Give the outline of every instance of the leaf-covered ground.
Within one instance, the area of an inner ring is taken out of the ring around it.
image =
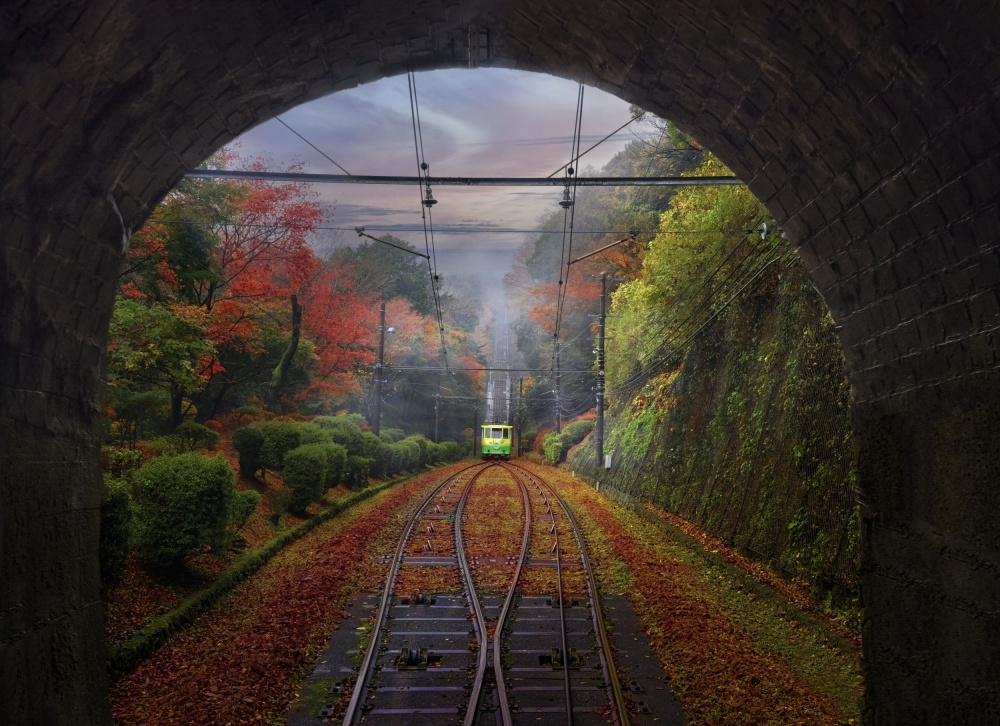
[[[449,474],[468,465],[462,462],[430,472],[384,492],[320,526],[279,553],[227,601],[207,613],[111,686],[111,698],[116,724],[226,724],[265,723],[281,717],[294,695],[294,685],[342,617],[348,596],[359,590],[377,590],[386,573],[382,557],[398,537],[408,509],[417,497]]]
[[[801,618],[788,600],[760,595],[745,585],[750,579],[725,563],[722,567],[678,544],[660,523],[613,503],[566,472],[523,460],[517,462],[542,476],[572,502],[587,532],[588,549],[596,566],[602,591],[627,594],[636,608],[678,698],[693,724],[743,726],[747,724],[842,724],[859,722],[858,701],[861,691],[857,649],[825,624]]]
[[[464,510],[463,537],[466,554],[472,562],[471,568],[476,589],[483,595],[507,595],[521,549],[524,522],[523,500],[519,487],[510,474],[498,465],[485,470],[474,483]],[[484,561],[491,559],[499,561],[495,564]]]

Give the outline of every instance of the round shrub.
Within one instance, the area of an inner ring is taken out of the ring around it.
[[[323,444],[305,444],[285,453],[282,474],[283,482],[291,491],[287,509],[295,514],[302,514],[309,505],[320,498],[326,490],[325,483],[327,471],[327,454]]]
[[[153,459],[136,472],[134,483],[135,499],[138,521],[138,548],[143,557],[156,566],[178,566],[185,557],[205,544],[217,547],[225,542],[225,527],[228,521],[234,494],[235,473],[222,456],[210,457],[191,453]]]
[[[251,489],[236,492],[232,503],[229,521],[237,532],[245,525],[249,518],[257,508],[261,499],[261,493],[255,490]]]
[[[349,455],[364,455],[363,433],[360,428],[354,423],[353,419],[347,416],[337,416],[335,417],[318,417],[314,419],[314,423],[329,431],[333,442],[345,446]]]
[[[443,452],[443,461],[452,461],[458,459],[461,453],[461,449],[458,443],[450,440],[447,440],[439,444]]]
[[[284,466],[284,458],[285,454],[301,445],[301,436],[299,430],[299,426],[294,423],[279,421],[271,421],[257,425],[264,436],[264,442],[261,448],[260,454],[262,469],[281,470]]]
[[[263,432],[258,427],[243,427],[233,431],[231,438],[232,447],[238,452],[240,470],[244,475],[251,476],[261,468],[261,450],[265,441]]]
[[[595,428],[595,420],[579,420],[571,423],[564,427],[560,437],[565,451],[579,443]]]
[[[377,459],[380,448],[385,445],[379,437],[372,433],[368,432],[364,432],[361,436],[361,451],[359,455],[363,456],[369,459]]]
[[[378,451],[378,454],[373,467],[373,471],[379,476],[392,476],[399,472],[395,466],[396,456],[394,446],[390,444],[382,444]]]
[[[431,464],[439,463],[443,457],[443,452],[439,444],[437,444],[431,441],[427,441],[426,450],[426,463]]]
[[[102,586],[106,588],[114,587],[120,582],[125,570],[127,557],[131,546],[133,519],[133,504],[128,485],[124,480],[108,475],[104,475],[101,508],[101,524],[99,546],[100,569]]]
[[[417,442],[411,438],[407,438],[397,444],[404,451],[405,455],[401,468],[410,471],[414,471],[420,465],[421,453],[421,449]]]
[[[546,438],[543,444],[543,450],[545,458],[550,464],[556,465],[561,461],[563,452],[563,444],[560,435],[552,433]]]
[[[352,489],[360,489],[366,487],[369,473],[370,462],[366,457],[351,455],[347,457],[347,471],[345,479],[345,483]]]
[[[422,466],[428,463],[428,443],[430,443],[423,435],[414,435],[406,438],[405,441],[411,441],[419,447],[419,457],[417,463],[418,466]]]
[[[299,426],[301,444],[312,444],[331,443],[332,439],[329,431],[314,423],[307,423]]]
[[[402,429],[394,428],[384,429],[380,431],[379,436],[385,443],[390,444],[397,443],[405,438],[405,433]]]
[[[127,449],[105,446],[101,449],[100,458],[102,471],[110,474],[114,477],[121,478],[129,476],[142,465],[143,451],[136,449]]]
[[[345,447],[339,444],[331,443],[322,444],[326,459],[327,466],[324,487],[327,489],[340,485],[344,478],[347,465],[347,451]]]
[[[201,449],[207,449],[214,450],[217,446],[220,438],[219,433],[208,427],[190,420],[185,420],[175,430],[173,435],[178,441],[178,449],[183,452],[191,452]]]

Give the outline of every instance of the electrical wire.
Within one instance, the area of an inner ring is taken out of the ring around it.
[[[303,141],[319,153],[325,158],[332,163],[339,169],[349,176],[353,176],[353,175],[310,141],[284,121],[279,115],[275,119]]]
[[[429,170],[423,148],[418,98],[414,73],[410,69],[407,76],[418,173],[423,180],[420,186],[421,217],[424,225],[425,247],[428,257],[428,268],[440,337],[441,358],[446,370],[448,369],[447,349],[444,328],[444,320],[438,283],[439,279],[436,264],[436,251],[434,246],[433,225],[430,208],[433,203],[430,186],[427,182]]]

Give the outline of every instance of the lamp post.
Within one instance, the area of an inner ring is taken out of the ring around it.
[[[386,333],[392,333],[396,331],[391,327],[387,329],[385,323],[385,302],[383,301],[380,307],[380,336],[378,360],[375,369],[375,414],[371,425],[374,433],[378,435],[380,431],[381,404],[382,398],[382,387],[384,372],[384,346]]]

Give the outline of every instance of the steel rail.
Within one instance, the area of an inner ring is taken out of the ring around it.
[[[513,720],[508,699],[500,654],[502,649],[502,642],[503,632],[519,579],[529,552],[530,543],[531,519],[532,512],[529,493],[522,477],[520,477],[505,464],[500,464],[516,481],[521,491],[525,509],[524,528],[520,558],[512,580],[512,583],[498,617],[493,640],[494,664],[494,673],[496,678],[498,699],[500,703],[503,726],[513,726]]]
[[[187,172],[186,178],[206,178],[301,183],[334,183],[388,185],[415,185],[481,187],[566,187],[570,183],[564,178],[512,177],[440,177],[361,175],[245,171],[212,169],[198,169]],[[627,177],[578,177],[571,180],[575,187],[665,186],[685,187],[690,186],[746,185],[735,176],[714,176]]]
[[[600,656],[608,683],[609,697],[615,712],[615,723],[619,726],[629,726],[628,713],[607,635],[606,625],[601,610],[596,583],[586,552],[586,545],[578,522],[570,509],[547,482],[539,476],[538,479],[556,500],[565,514],[577,541],[581,559],[591,597],[591,606],[596,638],[600,646]],[[524,472],[534,483],[536,475],[529,471],[515,464],[508,464]]]
[[[376,619],[372,637],[358,672],[358,677],[353,689],[350,701],[344,715],[342,723],[346,726],[351,726],[357,716],[361,699],[366,691],[375,657],[379,650],[381,630],[385,621],[393,587],[402,560],[405,547],[420,516],[429,503],[435,497],[456,477],[478,466],[483,466],[483,471],[487,467],[480,463],[475,463],[451,475],[427,495],[411,516],[398,543],[389,571]]]
[[[477,661],[476,673],[462,726],[472,726],[476,717],[479,699],[486,670],[488,655],[487,635],[485,620],[465,553],[461,523],[468,494],[473,484],[480,475],[493,466],[489,463],[471,479],[456,508],[454,528],[456,553],[459,566],[467,592],[475,614],[474,624],[477,632],[477,640],[480,645]]]

